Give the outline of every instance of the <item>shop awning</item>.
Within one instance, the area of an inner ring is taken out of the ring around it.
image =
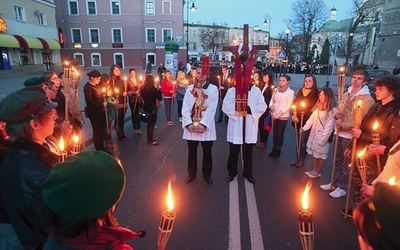
[[[0,34],[0,47],[17,48],[19,48],[19,43],[17,39],[13,36],[8,34]]]
[[[43,44],[43,48],[45,49],[56,50],[60,50],[61,48],[60,44],[55,40],[54,39],[42,38],[38,38],[42,43]]]
[[[21,48],[39,49],[43,49],[43,46],[41,42],[37,38],[28,36],[24,36],[14,35],[14,36],[18,41],[20,45]]]

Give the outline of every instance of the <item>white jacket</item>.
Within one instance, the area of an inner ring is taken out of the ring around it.
[[[307,148],[320,153],[327,154],[329,150],[329,146],[328,139],[334,128],[335,124],[334,114],[336,110],[331,110],[327,115],[327,111],[321,111],[317,109],[312,112],[310,117],[307,121],[303,128],[304,131],[311,129],[309,137],[307,143]]]
[[[249,92],[248,99],[248,106],[250,107],[251,113],[246,115],[245,134],[245,143],[256,143],[257,139],[258,131],[258,121],[260,117],[265,111],[267,109],[267,105],[264,100],[264,98],[259,88],[255,86],[252,86]],[[243,117],[235,115],[235,95],[236,91],[235,87],[231,87],[227,92],[223,102],[222,110],[229,118],[227,130],[227,141],[236,144],[243,144]]]
[[[270,101],[269,106],[271,110],[271,115],[275,115],[277,116],[279,120],[287,120],[289,119],[290,109],[294,99],[294,92],[289,86],[285,92],[280,92],[276,89],[272,96],[271,100]]]

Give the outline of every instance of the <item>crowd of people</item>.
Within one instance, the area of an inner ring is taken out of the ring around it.
[[[291,165],[297,168],[305,167],[307,154],[312,156],[312,169],[304,173],[310,178],[319,178],[331,148],[336,149],[332,182],[319,186],[335,199],[346,196],[352,186],[354,204],[352,208],[340,211],[351,218],[354,208],[354,219],[360,233],[360,242],[378,249],[382,246],[399,246],[398,239],[384,227],[399,231],[399,225],[394,225],[387,217],[387,213],[399,219],[399,212],[388,209],[388,205],[399,208],[399,190],[385,184],[392,177],[400,178],[399,159],[400,151],[400,79],[389,76],[381,77],[374,83],[376,90],[376,101],[372,98],[366,85],[370,77],[365,70],[357,70],[352,74],[351,87],[344,93],[337,93],[341,97],[336,103],[335,92],[330,88],[319,89],[315,76],[306,73],[302,88],[295,94],[290,87],[291,77],[284,73],[275,86],[274,73],[267,68],[254,63],[254,50],[249,46],[250,52],[246,62],[235,52],[235,68],[230,72],[227,66],[222,66],[220,72],[215,75],[208,76],[209,69],[190,65],[190,70],[177,72],[176,79],[167,68],[159,70],[156,77],[149,71],[139,79],[135,68],[129,69],[129,78],[123,79],[121,75],[122,69],[117,65],[112,65],[109,74],[102,74],[97,69],[87,73],[87,81],[83,88],[85,102],[84,111],[92,126],[94,151],[72,152],[73,145],[67,142],[67,151],[71,156],[60,162],[62,151],[58,142],[63,138],[70,138],[81,131],[83,119],[77,95],[78,84],[52,71],[44,72],[42,76],[29,78],[21,89],[5,97],[0,103],[1,136],[0,173],[0,249],[52,249],[64,246],[81,249],[94,244],[102,244],[110,249],[127,246],[124,242],[146,234],[141,231],[137,233],[118,225],[113,215],[115,206],[121,197],[125,186],[125,173],[111,152],[117,147],[111,136],[114,128],[118,140],[123,143],[129,139],[124,130],[126,112],[130,109],[131,121],[135,135],[142,135],[142,124],[147,124],[147,144],[155,146],[160,144],[154,137],[160,101],[163,100],[167,126],[173,126],[173,104],[177,101],[177,114],[183,130],[183,139],[187,141],[188,150],[186,183],[192,183],[197,175],[197,148],[200,143],[203,150],[202,173],[205,183],[212,184],[213,157],[212,152],[213,143],[217,140],[216,123],[226,122],[229,154],[226,160],[228,182],[232,182],[238,173],[238,159],[241,152],[243,160],[243,176],[252,184],[256,183],[252,167],[254,146],[261,150],[266,149],[270,132],[272,132],[272,148],[267,157],[280,158],[287,124],[290,120],[296,136],[295,158]],[[371,232],[364,229],[368,216],[372,216],[380,234],[387,235],[386,241],[369,239]],[[354,156],[364,148],[368,149],[365,158],[366,172],[359,171]],[[376,120],[379,124],[379,139],[377,143],[376,130],[372,125]],[[82,207],[75,204],[84,202],[96,205]],[[388,194],[398,197],[396,201],[388,201]],[[359,121],[355,115],[361,106]],[[83,184],[89,189],[79,189]],[[112,199],[102,199],[106,196]]]

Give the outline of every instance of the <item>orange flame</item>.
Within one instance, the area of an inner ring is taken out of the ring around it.
[[[104,86],[102,89],[103,94],[104,93],[106,92],[106,88]]]
[[[360,108],[362,107],[362,100],[360,99],[359,101],[358,99],[357,106],[355,107]]]
[[[60,151],[64,151],[65,148],[63,136],[62,138],[61,136],[59,144],[59,149]]]
[[[120,93],[119,92],[118,88],[115,88],[115,89],[116,94]]]
[[[303,109],[305,106],[305,102],[301,102],[300,104]]]
[[[357,154],[357,156],[358,158],[362,158],[365,153],[367,148],[366,147],[361,151]]]
[[[143,77],[142,79],[142,75],[140,75],[139,80],[142,81]]]
[[[379,125],[378,121],[375,121],[373,125],[373,130],[377,130],[377,129]]]
[[[77,135],[73,135],[72,139],[75,144],[78,144],[79,142],[79,137]]]
[[[302,200],[302,209],[304,210],[308,210],[309,206],[308,201],[308,197],[309,191],[311,188],[311,182],[307,182],[307,184],[303,193]]]
[[[173,199],[172,194],[171,183],[170,181],[168,185],[168,189],[167,202],[168,210],[172,211],[174,208]]]
[[[389,179],[388,183],[391,185],[394,185],[396,181],[396,177],[394,176],[393,176]]]
[[[291,107],[294,111],[296,109],[296,105],[292,105]]]

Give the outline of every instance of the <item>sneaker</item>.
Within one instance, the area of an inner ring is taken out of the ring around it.
[[[338,187],[333,191],[328,194],[333,198],[340,198],[344,196],[346,196],[346,191],[342,189],[339,187]]]
[[[327,191],[331,191],[335,190],[335,187],[330,184],[332,183],[327,183],[329,184],[320,185],[320,188],[323,190]]]
[[[308,177],[313,179],[316,178],[321,177],[321,173],[318,173],[313,171],[313,172],[308,175]]]
[[[353,209],[351,208],[349,208],[347,212],[347,218],[352,218]],[[341,209],[340,212],[344,217],[345,215],[345,209]]]
[[[182,122],[182,117],[179,117],[179,122]]]
[[[304,174],[308,176],[313,173],[314,173],[314,170],[309,170],[311,171],[306,171]]]

